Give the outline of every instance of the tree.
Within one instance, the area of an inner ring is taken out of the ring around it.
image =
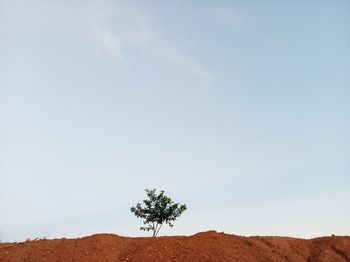
[[[161,228],[164,223],[170,225],[168,226],[173,227],[172,222],[176,220],[187,208],[185,204],[174,203],[168,196],[164,195],[164,190],[157,194],[155,189],[152,190],[146,189],[147,199],[143,200],[143,206],[139,202],[135,207],[131,207],[131,212],[135,214],[138,218],[142,218],[143,220],[144,227],[140,227],[140,230],[148,231],[153,230],[153,237],[156,237]]]

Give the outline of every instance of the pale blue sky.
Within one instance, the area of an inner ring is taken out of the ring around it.
[[[164,189],[174,200],[187,203],[188,209],[171,230],[164,229],[160,235],[189,234],[210,229],[244,235],[287,235],[299,237],[310,237],[333,234],[350,235],[350,1],[101,1],[38,1],[0,0],[0,227],[3,231],[3,241],[17,241],[38,237],[75,237],[104,232],[133,236],[149,235],[138,230],[141,223],[128,209],[144,198],[144,188]]]

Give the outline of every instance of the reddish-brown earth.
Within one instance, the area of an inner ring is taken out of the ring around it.
[[[292,261],[323,262],[350,261],[350,236],[341,236],[322,237],[308,240],[285,237],[245,237],[209,231],[191,236],[162,237],[154,238],[137,238],[125,237],[109,234],[101,234],[75,239],[32,240],[20,243],[0,243],[0,262],[20,261],[27,262],[52,262],[57,261],[61,262],[82,261],[86,262],[95,261],[105,262],[130,261],[154,262],[159,261],[263,261]]]

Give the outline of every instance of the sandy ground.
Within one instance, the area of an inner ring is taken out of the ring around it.
[[[18,243],[0,243],[0,262],[15,262],[13,261],[31,262],[58,261],[62,262],[79,261],[89,262],[94,261],[106,262],[111,261],[150,261],[154,262],[159,261],[247,261],[251,262],[258,261],[288,261],[327,262],[350,261],[350,236],[334,236],[317,238],[309,240],[285,237],[263,237],[259,236],[251,237],[245,237],[209,231],[191,236],[179,236],[150,238],[137,238],[125,237],[109,234],[99,234],[82,238],[72,239],[35,240]]]

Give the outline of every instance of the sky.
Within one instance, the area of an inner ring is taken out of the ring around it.
[[[130,212],[130,207],[143,200],[146,188],[162,190],[176,202],[187,203],[188,209],[174,224],[174,228],[161,230],[160,235],[189,235],[208,230],[240,235],[276,235],[308,238],[333,234],[350,236],[350,2],[345,0],[275,1],[201,1],[137,1],[88,0],[84,1],[0,0],[0,227],[3,242],[39,238],[79,237],[104,232],[127,236],[150,236],[148,232],[140,232],[141,221]]]

